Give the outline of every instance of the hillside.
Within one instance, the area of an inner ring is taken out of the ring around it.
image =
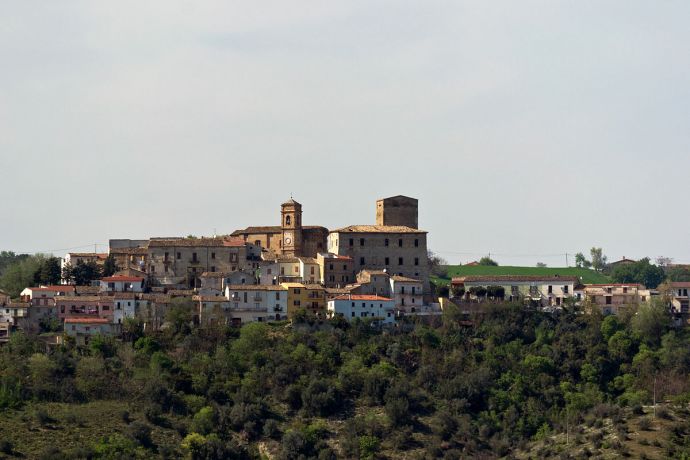
[[[440,285],[449,283],[452,277],[474,275],[515,275],[538,276],[552,276],[556,275],[565,276],[579,276],[584,284],[598,284],[612,282],[608,276],[589,269],[573,267],[530,267],[508,266],[474,266],[450,265],[445,267],[447,270],[447,276],[443,278],[434,277],[433,281]]]

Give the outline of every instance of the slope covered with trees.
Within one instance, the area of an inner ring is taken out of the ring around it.
[[[663,306],[651,305],[628,317],[605,317],[566,312],[555,316],[513,306],[491,307],[470,326],[461,313],[448,311],[434,324],[406,322],[394,331],[381,331],[364,322],[317,321],[302,315],[294,325],[254,323],[241,328],[190,329],[184,304],[171,313],[171,327],[161,334],[144,335],[136,322],[127,324],[127,341],[96,339],[85,350],[68,345],[46,355],[35,340],[17,333],[0,352],[0,423],[13,423],[14,430],[3,430],[0,448],[32,458],[258,458],[261,452],[276,458],[457,458],[465,456],[501,456],[518,450],[529,442],[561,432],[606,407],[634,409],[652,402],[654,388],[658,399],[686,404],[689,397],[690,339],[684,330],[672,330]],[[75,430],[78,423],[92,428],[79,435],[85,441],[75,448],[66,439],[46,448],[29,430]],[[122,408],[117,416],[112,410],[99,421],[73,415],[57,416],[51,411],[73,414],[98,404]],[[681,443],[668,446],[676,454],[690,452]]]

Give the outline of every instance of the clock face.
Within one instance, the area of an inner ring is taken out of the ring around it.
[[[292,242],[291,238],[287,237],[285,239],[285,243],[288,245],[292,243]]]
[[[290,232],[285,232],[284,235],[284,241],[286,245],[288,245],[292,244],[292,233]]]

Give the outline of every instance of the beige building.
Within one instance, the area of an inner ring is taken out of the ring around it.
[[[287,289],[287,313],[290,318],[299,310],[303,309],[317,316],[325,316],[326,304],[326,299],[325,290],[322,285],[316,284],[290,283],[282,283],[282,286]]]
[[[390,288],[391,296],[394,302],[396,311],[408,314],[414,314],[420,312],[424,304],[423,293],[423,288],[422,281],[397,275],[390,276]]]
[[[346,286],[354,281],[354,268],[352,258],[347,256],[339,256],[335,254],[327,253],[318,253],[316,259],[319,269],[321,283],[328,288],[337,288]]]
[[[585,297],[586,303],[592,307],[597,307],[605,314],[618,314],[626,309],[630,309],[636,307],[643,302],[647,302],[650,298],[651,292],[642,285],[632,283],[630,284],[595,284],[585,285]]]
[[[240,270],[249,270],[258,265],[256,257],[251,255],[251,248],[240,238],[179,238],[177,239],[150,239],[148,246],[148,273],[152,281],[152,285],[171,286],[185,286],[191,288],[199,288],[201,284],[200,277],[205,272],[234,272]]]
[[[451,289],[455,298],[467,301],[482,301],[486,300],[501,301],[523,301],[544,307],[551,306],[562,306],[566,299],[574,295],[574,288],[579,282],[579,278],[575,277],[547,276],[530,276],[510,275],[488,276],[479,275],[452,278]]]
[[[233,232],[232,236],[241,238],[247,242],[260,246],[278,256],[296,256],[315,257],[318,252],[322,252],[325,248],[328,234],[328,228],[317,226],[303,226],[302,221],[302,205],[291,199],[281,205],[281,225],[277,226],[249,227]]]
[[[342,256],[352,257],[355,271],[366,269],[373,270],[385,270],[391,275],[398,275],[421,280],[423,284],[424,294],[430,294],[429,273],[427,262],[427,232],[409,227],[400,226],[354,225],[331,231],[329,237],[328,246],[329,252]]]

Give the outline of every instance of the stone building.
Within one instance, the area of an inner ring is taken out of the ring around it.
[[[335,254],[327,253],[319,253],[316,258],[319,268],[321,281],[324,286],[328,288],[341,288],[354,281],[354,274],[353,261],[351,257],[343,256],[339,256]]]
[[[376,225],[381,226],[404,226],[416,229],[418,228],[418,200],[414,198],[398,195],[398,196],[381,199],[376,201]]]
[[[231,236],[241,238],[245,241],[261,247],[277,255],[315,257],[318,252],[322,252],[325,248],[329,230],[320,226],[302,226],[302,205],[291,199],[281,205],[281,225],[276,226],[249,227],[233,232]]]
[[[252,270],[259,262],[251,245],[238,238],[178,238],[176,239],[151,239],[148,245],[147,259],[148,263],[148,272],[152,285],[171,286],[185,286],[191,288],[197,288],[201,286],[200,276],[205,272],[233,272],[241,270]]]
[[[429,271],[427,263],[427,231],[405,226],[353,225],[331,231],[328,242],[328,251],[338,255],[352,257],[355,271],[367,269],[372,270],[384,270],[391,275],[397,275],[415,279],[422,281],[425,296],[430,294]]]

